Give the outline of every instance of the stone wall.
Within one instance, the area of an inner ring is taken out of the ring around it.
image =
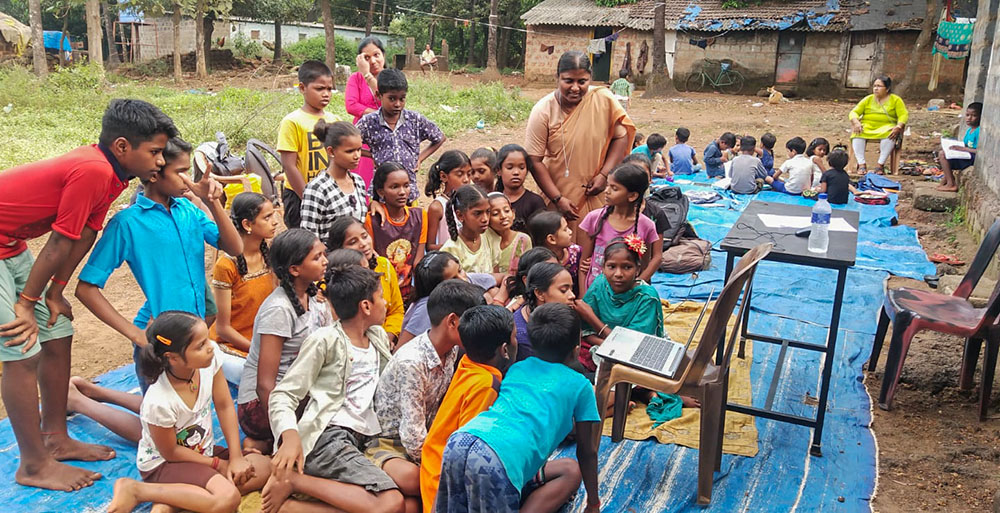
[[[734,63],[734,67],[745,77],[747,85],[743,92],[751,91],[771,84],[773,80],[777,57],[778,32],[774,31],[736,31],[714,39],[714,43],[703,49],[690,43],[691,39],[708,39],[715,33],[701,32],[692,32],[679,35],[676,48],[674,71],[674,84],[680,90],[684,90],[684,82],[691,72],[697,70],[706,65],[705,59],[716,61],[730,58]],[[720,71],[718,65],[710,65],[705,70],[712,74],[716,74]]]
[[[135,48],[135,57],[138,62],[148,61],[173,54],[173,28],[172,19],[167,17],[152,17],[146,19],[145,24],[137,25],[138,37],[138,42]],[[186,54],[195,51],[195,23],[193,19],[184,17],[181,21],[180,32],[180,39],[182,54]],[[228,35],[230,28],[228,23],[224,21],[215,21],[212,38],[217,39]]]
[[[845,77],[849,47],[850,36],[844,33],[834,32],[816,32],[806,34],[806,39],[803,46],[796,92],[801,95],[830,95],[831,90],[840,91],[845,82]]]

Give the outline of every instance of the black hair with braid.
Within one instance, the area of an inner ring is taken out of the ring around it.
[[[469,184],[461,187],[454,192],[446,207],[445,216],[450,237],[453,241],[458,239],[459,233],[456,221],[456,213],[467,211],[471,207],[483,200],[488,200],[487,193],[478,186],[474,184]]]
[[[550,260],[558,260],[558,257],[550,250],[544,246],[538,245],[522,254],[515,274],[505,278],[505,285],[508,292],[508,297],[513,298],[526,293],[527,288],[526,283],[526,279],[532,266]]]
[[[531,268],[527,276],[526,285],[526,289],[524,294],[525,302],[530,310],[534,310],[538,305],[538,298],[536,292],[544,292],[550,287],[555,277],[563,272],[570,273],[560,264],[548,262],[541,262]]]
[[[497,154],[495,170],[497,178],[496,190],[503,193],[504,189],[503,181],[500,174],[503,164],[507,157],[513,153],[521,153],[525,162],[527,172],[533,174],[534,168],[526,150],[521,146],[517,144],[507,144],[502,147]]]
[[[353,217],[349,215],[343,215],[335,218],[330,225],[328,239],[326,246],[328,251],[333,251],[344,247],[347,229],[356,224],[364,226]],[[369,260],[369,268],[374,270],[377,264],[377,253],[373,252],[372,256]]]
[[[305,307],[300,303],[294,288],[295,277],[290,273],[290,266],[299,265],[307,258],[318,239],[315,234],[307,230],[299,228],[291,228],[275,237],[270,248],[270,256],[273,270],[295,311],[298,317],[305,313]],[[316,284],[310,284],[307,290],[307,296],[314,296],[318,291]]]
[[[246,221],[252,224],[260,213],[265,203],[271,203],[268,199],[260,193],[252,192],[242,192],[234,197],[231,209],[230,218],[239,233],[246,230],[242,223]],[[243,254],[236,255],[236,263],[238,272],[241,277],[246,275],[248,271],[247,263]],[[265,268],[269,268],[269,249],[266,240],[261,240],[260,249]]]
[[[459,150],[450,150],[443,153],[439,159],[432,165],[428,173],[428,177],[424,192],[429,198],[434,198],[438,191],[442,186],[444,182],[441,176],[442,173],[449,174],[454,170],[466,165],[471,165],[471,160],[465,153]]]
[[[613,169],[610,175],[615,181],[624,186],[628,193],[637,193],[637,198],[632,204],[635,216],[635,220],[632,233],[638,233],[638,223],[641,212],[641,207],[645,193],[649,186],[649,177],[644,169],[635,164],[627,163],[620,164]],[[606,206],[600,216],[598,224],[592,237],[593,238],[602,231],[603,225],[613,210],[612,206]]]
[[[371,197],[372,201],[384,202],[384,198],[377,192],[384,188],[388,178],[393,172],[400,171],[406,171],[405,167],[398,163],[389,161],[381,164],[375,170],[372,180],[371,186],[372,192]]]

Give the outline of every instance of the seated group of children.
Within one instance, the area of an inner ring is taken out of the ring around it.
[[[818,137],[808,144],[800,137],[793,137],[785,143],[789,158],[775,169],[774,148],[776,141],[774,134],[766,133],[761,137],[759,147],[755,137],[747,135],[738,138],[728,131],[707,145],[703,154],[706,174],[711,178],[722,178],[727,176],[731,179],[729,189],[737,194],[753,194],[768,186],[773,190],[793,195],[812,195],[825,192],[832,204],[847,204],[851,193],[857,193],[845,168],[850,158],[844,148],[831,149],[828,140]],[[651,134],[641,146],[638,137],[632,154],[646,154],[654,163],[654,177],[672,179],[674,175],[695,173],[700,170],[695,150],[686,143],[691,133],[686,127],[676,129],[675,145],[668,150],[665,162],[662,153],[667,141],[661,134]]]

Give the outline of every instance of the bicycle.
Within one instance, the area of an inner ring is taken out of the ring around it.
[[[697,92],[703,90],[706,85],[710,85],[715,89],[723,93],[730,94],[738,94],[743,88],[745,81],[744,77],[737,71],[731,68],[731,62],[717,61],[711,61],[706,59],[705,62],[712,64],[719,63],[720,69],[718,76],[714,79],[704,70],[695,71],[689,76],[685,82],[685,90],[689,92]]]

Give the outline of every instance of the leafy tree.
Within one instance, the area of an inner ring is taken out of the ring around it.
[[[282,25],[287,22],[303,20],[312,8],[312,0],[236,0],[233,4],[233,13],[237,15],[260,21],[270,21],[274,23],[275,38],[273,63],[277,65],[281,64],[283,60],[281,34]]]

